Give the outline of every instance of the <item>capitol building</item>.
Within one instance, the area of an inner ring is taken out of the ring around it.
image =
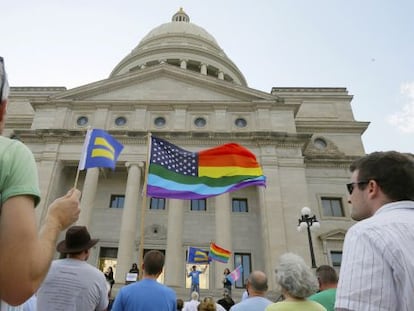
[[[350,217],[346,185],[350,176],[348,168],[351,161],[365,154],[361,136],[370,123],[355,120],[351,106],[352,96],[345,87],[292,87],[274,86],[270,91],[250,88],[244,75],[208,31],[190,21],[190,16],[181,9],[169,21],[152,29],[115,67],[106,79],[70,89],[63,87],[12,87],[9,100],[7,121],[4,134],[21,140],[31,149],[37,162],[42,200],[36,209],[38,225],[43,223],[49,203],[73,187],[87,127],[104,129],[125,146],[114,169],[93,168],[80,172],[77,188],[82,191],[81,212],[78,224],[86,225],[93,238],[99,238],[98,244],[92,248],[89,263],[103,270],[110,266],[114,267],[116,284],[124,284],[126,274],[134,263],[142,264],[138,254],[155,248],[165,253],[166,263],[160,282],[186,293],[190,285],[186,273],[191,265],[186,263],[187,250],[190,246],[208,250],[211,241],[233,253],[228,264],[212,262],[201,276],[201,290],[217,291],[222,288],[223,270],[227,267],[231,270],[242,263],[244,274],[234,286],[243,291],[245,279],[251,270],[263,270],[269,277],[270,289],[275,288],[274,269],[280,255],[286,252],[298,253],[311,265],[309,236],[307,230],[298,233],[298,222],[303,207],[308,206],[321,226],[310,234],[316,265],[329,264],[340,268],[345,233],[353,223]],[[147,138],[149,132],[189,151],[199,151],[234,141],[254,153],[267,179],[267,187],[250,187],[206,199],[188,200],[143,197],[147,159]]]

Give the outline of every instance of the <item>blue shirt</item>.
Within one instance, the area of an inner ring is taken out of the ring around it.
[[[264,297],[256,296],[252,296],[254,297],[249,297],[246,299],[234,305],[230,308],[230,311],[260,311],[258,310],[263,311],[269,305],[273,302]]]
[[[114,311],[168,311],[176,311],[176,294],[172,289],[156,281],[156,280],[144,278],[143,280],[123,287],[118,293],[115,299],[112,309]]]
[[[191,277],[191,283],[195,285],[199,285],[199,275],[203,272],[195,270],[197,271],[192,271],[188,273],[188,276]]]

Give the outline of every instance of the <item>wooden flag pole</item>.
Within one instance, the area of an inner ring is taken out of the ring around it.
[[[79,166],[78,167],[76,175],[74,184],[73,188],[76,189],[80,173]]]
[[[90,126],[88,126],[87,129],[85,136],[84,144],[82,148],[81,157],[79,162],[78,165],[77,171],[73,188],[76,189],[79,178],[80,172],[80,164],[82,160],[83,157],[85,157],[87,150],[87,143],[86,138],[88,137],[88,133],[91,131],[92,127]]]
[[[145,167],[145,171],[143,188],[142,195],[143,195],[141,213],[140,236],[140,242],[138,252],[138,259],[141,264],[141,268],[139,271],[139,279],[142,279],[143,273],[142,265],[143,261],[144,242],[145,226],[145,215],[147,204],[147,181],[149,170],[151,151],[151,133],[149,132],[147,136],[147,159]]]

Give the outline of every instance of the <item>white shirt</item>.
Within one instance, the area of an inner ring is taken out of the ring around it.
[[[70,258],[66,258],[53,261],[46,277],[37,293],[37,309],[40,311],[48,310],[75,311],[98,310],[96,311],[106,310],[108,303],[108,297],[107,282],[103,272],[84,261]]]
[[[197,308],[200,303],[199,301],[195,300],[191,300],[189,301],[184,303],[183,311],[197,311]]]
[[[26,301],[26,302],[21,305],[17,306],[11,306],[4,302],[5,301],[0,301],[0,311],[36,311],[36,295],[33,295],[33,296]]]
[[[335,306],[336,310],[405,311],[411,311],[414,307],[414,201],[400,201],[387,204],[382,207],[371,217],[356,224],[348,230],[345,239],[338,287]]]

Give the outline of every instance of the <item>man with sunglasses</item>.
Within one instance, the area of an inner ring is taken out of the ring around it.
[[[353,162],[349,168],[352,173],[351,181],[347,186],[349,193],[349,201],[352,205],[351,217],[359,222],[349,229],[345,238],[339,281],[336,298],[335,310],[370,310],[405,311],[412,310],[414,305],[414,155],[390,151],[386,152],[374,152]]]
[[[80,191],[75,189],[70,190],[65,196],[57,199],[50,205],[42,227],[38,234],[34,208],[40,200],[40,195],[36,163],[32,153],[24,144],[19,141],[0,136],[0,300],[2,309],[5,302],[11,305],[19,305],[32,296],[46,276],[55,252],[55,245],[60,232],[68,227],[78,219],[80,211],[79,206]],[[0,134],[4,128],[9,89],[3,58],[0,56]]]

